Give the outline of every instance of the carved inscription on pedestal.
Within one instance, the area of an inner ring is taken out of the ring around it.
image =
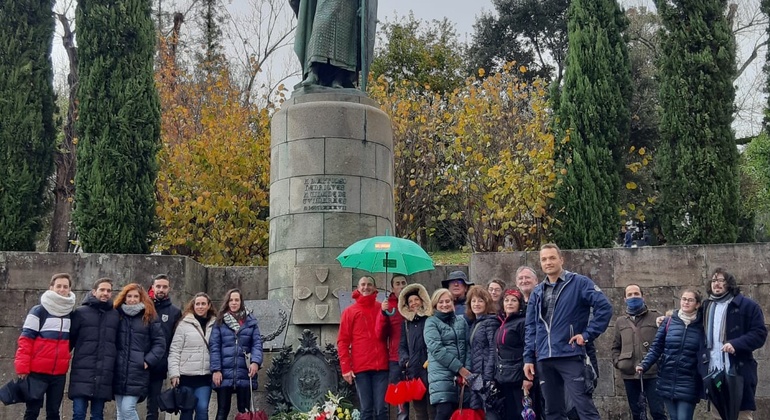
[[[303,206],[303,211],[347,211],[347,192],[346,187],[347,179],[340,177],[310,177],[304,179]]]

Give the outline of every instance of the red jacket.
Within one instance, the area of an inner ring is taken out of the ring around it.
[[[25,375],[33,372],[51,375],[65,375],[69,369],[70,355],[69,341],[70,327],[70,314],[60,317],[50,314],[40,305],[36,305],[30,311],[25,320],[21,334],[18,340],[18,346],[14,362],[17,375]]]
[[[378,314],[381,312],[381,306],[376,300],[376,293],[366,296],[361,296],[359,292],[355,291],[352,296],[356,302],[342,312],[337,342],[341,371],[344,375],[351,371],[355,373],[376,370],[388,370],[388,361],[385,340],[378,338],[375,329]]]
[[[403,317],[398,309],[398,297],[392,292],[388,298],[388,315],[380,310],[378,314],[376,333],[379,338],[387,341],[388,355],[388,360],[392,362],[398,362],[399,358],[398,351],[402,328],[404,321]]]

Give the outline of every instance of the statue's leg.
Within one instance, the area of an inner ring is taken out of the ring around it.
[[[315,63],[311,64],[306,78],[302,81],[302,85],[306,87],[320,84],[319,73],[319,64]]]
[[[337,69],[332,86],[332,87],[337,88],[355,88],[355,80],[356,72],[352,72],[347,70],[341,69]]]

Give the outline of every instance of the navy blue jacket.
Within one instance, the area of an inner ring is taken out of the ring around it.
[[[237,341],[235,332],[224,323],[217,321],[213,328],[209,342],[210,356],[210,369],[212,373],[221,372],[222,376],[221,388],[233,387],[240,388],[249,388],[248,367],[245,357],[245,353],[249,355],[249,363],[257,363],[261,368],[263,361],[263,351],[262,340],[256,319],[249,313],[237,332]],[[251,378],[253,389],[257,388],[257,375]]]
[[[113,399],[113,378],[117,353],[116,343],[118,327],[120,321],[118,311],[114,309],[112,301],[101,302],[89,292],[81,305],[71,314],[70,343],[70,348],[74,349],[71,365],[68,398],[83,398],[109,400]]]
[[[485,384],[494,380],[494,376],[496,364],[496,355],[495,334],[500,325],[500,321],[495,314],[485,314],[477,318],[469,328],[468,337],[468,347],[471,360],[471,366],[469,369],[472,373],[481,375]],[[484,403],[479,393],[473,391],[471,398],[470,407],[475,409],[484,408]]]
[[[169,297],[162,300],[153,300],[159,321],[161,325],[164,337],[166,341],[166,351],[162,361],[151,369],[151,379],[162,379],[166,377],[168,366],[168,355],[175,328],[181,316],[181,310],[171,303]]]
[[[564,270],[562,274],[565,283],[559,291],[551,318],[550,329],[543,318],[544,290],[546,280],[536,286],[531,295],[527,306],[525,347],[524,358],[525,363],[533,363],[537,360],[584,355],[585,351],[582,347],[569,344],[570,337],[581,333],[586,341],[593,341],[607,329],[612,315],[612,307],[608,300],[595,283],[588,277]],[[592,307],[594,316],[590,316]]]
[[[166,352],[165,341],[160,323],[157,317],[147,325],[143,322],[144,310],[134,316],[127,316],[121,308],[117,308],[120,318],[116,343],[117,351],[117,358],[113,383],[113,390],[115,395],[126,395],[146,397],[150,379],[150,370],[162,361]],[[148,365],[148,369],[144,369],[144,363]]]
[[[752,352],[762,347],[765,343],[767,336],[767,331],[762,310],[756,302],[738,293],[728,305],[725,329],[726,339],[735,349],[735,353],[729,355],[730,365],[736,368],[736,373],[744,378],[744,390],[740,408],[741,411],[756,411],[755,395],[757,384],[757,364]],[[711,301],[706,300],[703,305],[703,313],[708,313],[708,307]],[[703,356],[708,360],[710,355]]]
[[[641,365],[645,373],[657,361],[659,365],[657,384],[657,389],[660,397],[672,400],[682,400],[696,403],[705,396],[702,379],[706,372],[706,367],[701,356],[705,346],[705,337],[703,329],[702,315],[699,311],[696,319],[686,326],[679,316],[677,310],[670,318],[666,318],[658,329],[655,339]]]

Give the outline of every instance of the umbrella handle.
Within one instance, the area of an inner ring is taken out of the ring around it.
[[[391,309],[388,310],[384,311],[383,312],[388,316],[393,316],[395,314],[396,310],[395,308]]]

